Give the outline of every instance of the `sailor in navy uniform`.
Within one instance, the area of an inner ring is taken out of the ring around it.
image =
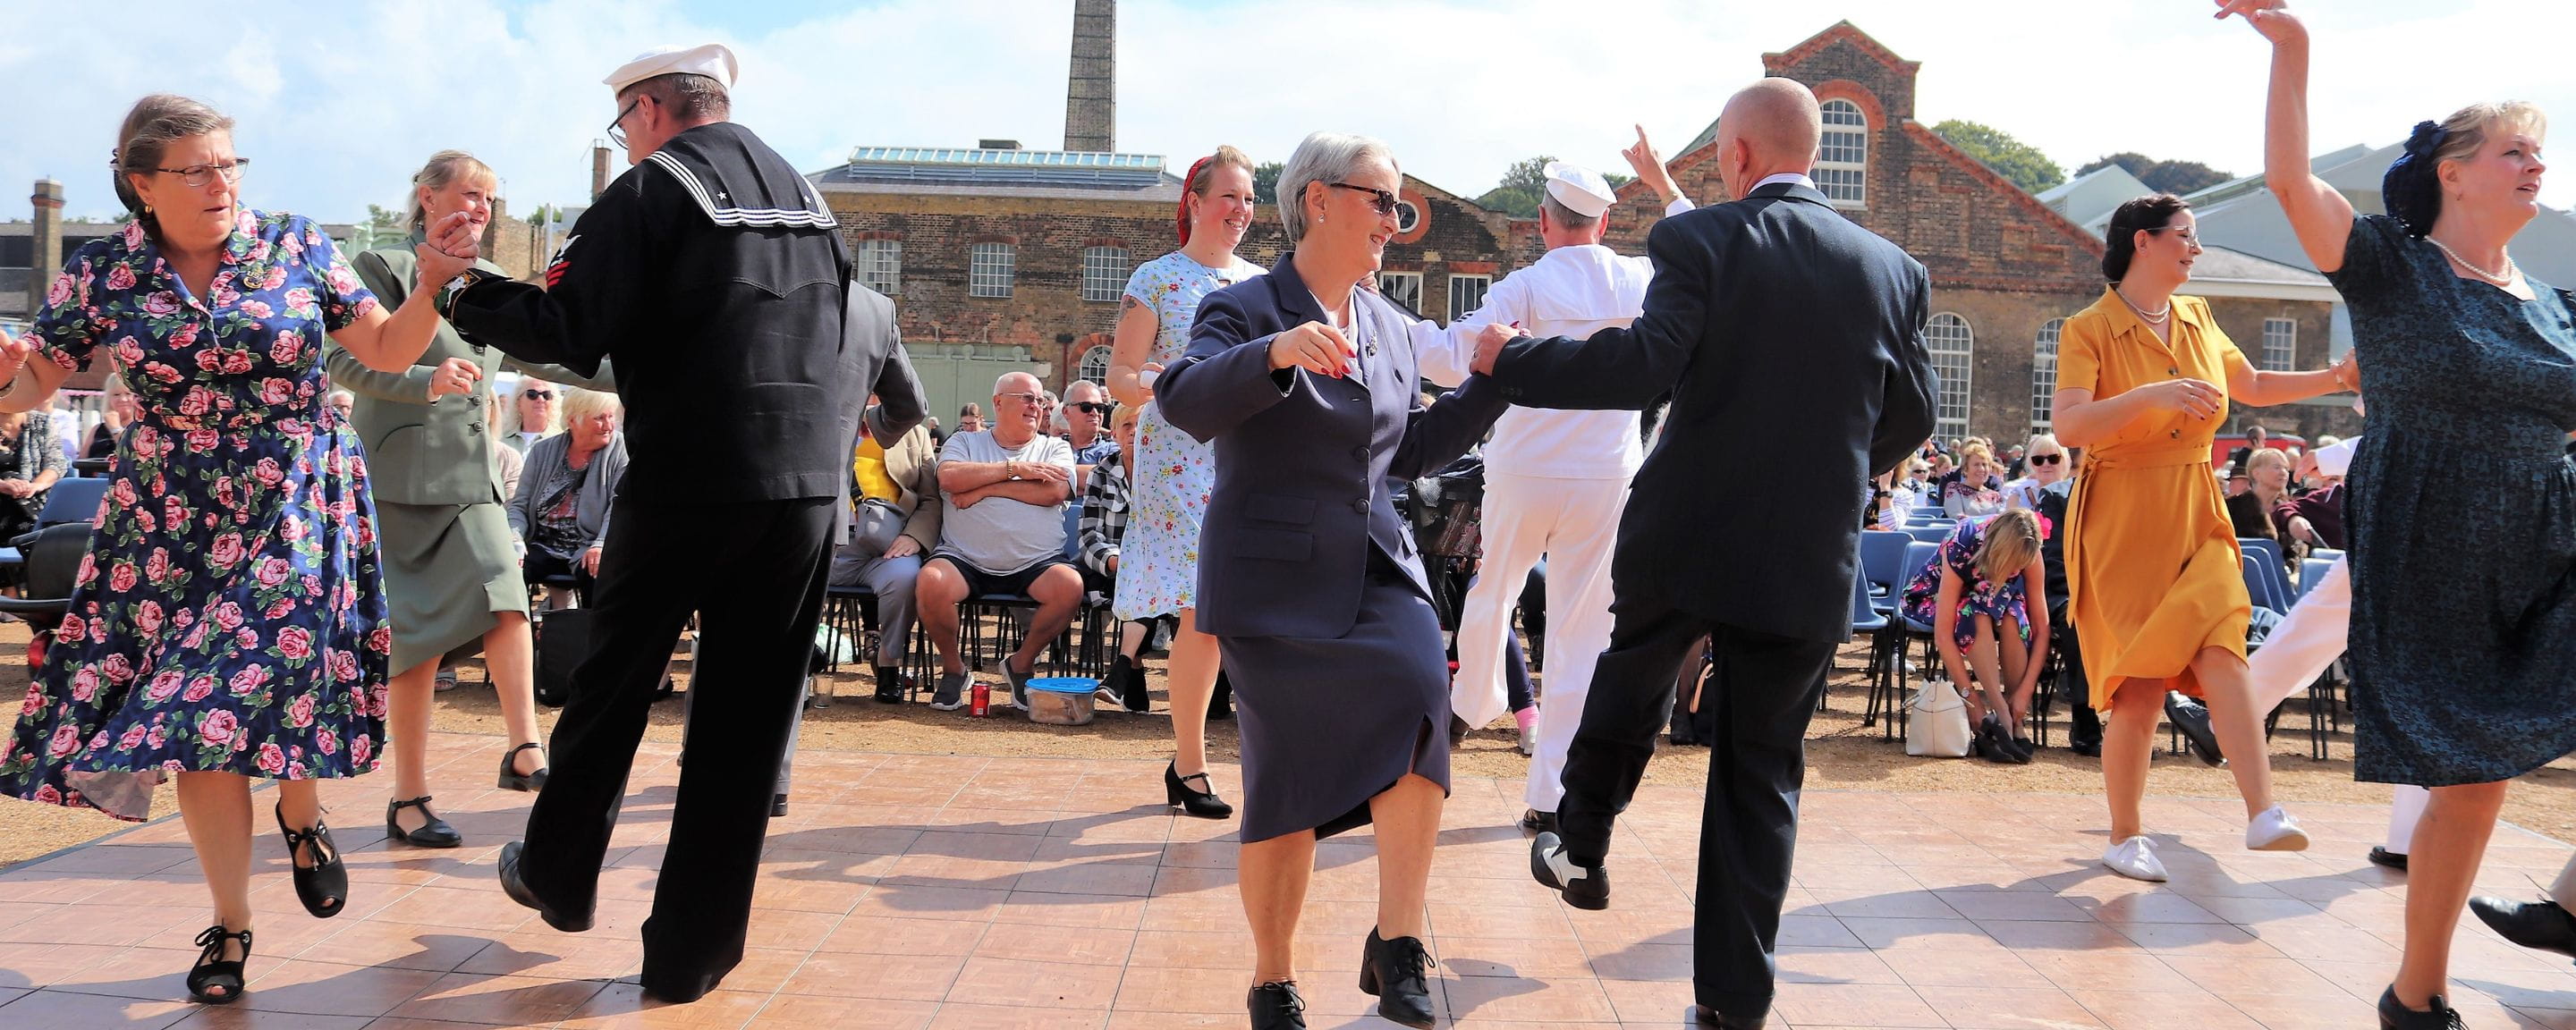
[[[586,929],[629,770],[674,641],[692,612],[699,614],[700,647],[685,745],[695,758],[683,769],[652,915],[643,927],[645,992],[674,1003],[703,996],[741,959],[775,778],[792,734],[836,532],[841,528],[848,452],[865,398],[892,361],[892,332],[845,333],[850,261],[830,211],[801,174],[750,131],[726,120],[737,63],[724,46],[647,53],[608,78],[619,108],[611,130],[634,164],[581,217],[540,287],[482,274],[449,284],[440,308],[465,336],[526,360],[558,363],[589,375],[608,357],[627,415],[628,465],[595,588],[596,652],[574,673],[572,697],[552,737],[553,772],[532,810],[525,843],[505,846],[500,872],[509,894],[561,930]],[[904,387],[888,406],[919,420],[918,387]],[[871,427],[890,445],[912,422]]]

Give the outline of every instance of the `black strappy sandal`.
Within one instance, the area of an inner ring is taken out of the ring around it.
[[[386,830],[390,839],[425,848],[453,848],[462,845],[462,836],[458,831],[428,807],[432,797],[425,795],[417,798],[390,802],[386,812]],[[417,808],[424,819],[421,828],[406,831],[400,826],[397,815],[403,808]]]
[[[522,743],[510,750],[501,761],[497,786],[501,789],[525,792],[536,792],[541,790],[547,779],[550,768],[542,768],[530,774],[520,775],[515,772],[515,756],[522,751],[542,749],[538,742]]]
[[[195,943],[203,949],[199,958],[187,975],[186,984],[194,1001],[206,1004],[229,1004],[238,1000],[246,990],[244,969],[252,944],[252,931],[229,932],[219,924],[207,928],[195,938]],[[243,958],[236,960],[222,959],[226,941],[239,940]],[[218,988],[223,993],[208,993]]]
[[[286,825],[281,809],[274,809],[280,830],[288,843],[294,885],[300,901],[308,912],[318,918],[328,918],[337,914],[345,907],[349,886],[347,871],[327,826],[318,818],[310,830],[296,831]],[[310,867],[295,863],[294,858],[309,850],[313,861]]]

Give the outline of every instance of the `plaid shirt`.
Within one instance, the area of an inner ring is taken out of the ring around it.
[[[1104,461],[1092,470],[1084,495],[1078,529],[1081,563],[1096,574],[1109,577],[1108,561],[1118,556],[1129,513],[1129,490],[1123,462]]]

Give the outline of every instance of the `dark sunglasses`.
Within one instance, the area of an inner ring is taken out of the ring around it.
[[[1355,191],[1371,195],[1370,205],[1377,214],[1384,216],[1395,214],[1401,203],[1400,199],[1395,193],[1375,188],[1340,182],[1327,183],[1330,187]]]
[[[2059,454],[2028,455],[2027,462],[2034,465],[2056,465],[2060,463],[2063,456]]]
[[[552,400],[556,398],[556,393],[550,390],[540,389],[525,389],[518,392],[520,397],[544,400]]]
[[[1088,402],[1077,402],[1065,406],[1075,410],[1094,415],[1105,415],[1112,411],[1114,406],[1108,403]]]

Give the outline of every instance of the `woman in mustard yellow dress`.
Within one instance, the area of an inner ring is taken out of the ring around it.
[[[2259,408],[2345,389],[2350,363],[2314,372],[2257,371],[2215,322],[2204,299],[2176,295],[2201,249],[2188,203],[2168,194],[2131,200],[2115,212],[2106,235],[2104,271],[2111,284],[2098,301],[2066,322],[2061,339],[2054,423],[2061,444],[2085,449],[2085,463],[2070,500],[2065,548],[2071,620],[2081,641],[2093,706],[2110,717],[2101,753],[2112,826],[2103,864],[2126,877],[2159,882],[2167,877],[2142,829],[2140,813],[2157,716],[2167,689],[2204,699],[2248,812],[2247,847],[2257,850],[2303,850],[2309,840],[2291,817],[2274,803],[2261,721],[2250,700],[2244,641],[2252,603],[2242,581],[2241,554],[2211,466],[2212,442],[2232,400]]]

